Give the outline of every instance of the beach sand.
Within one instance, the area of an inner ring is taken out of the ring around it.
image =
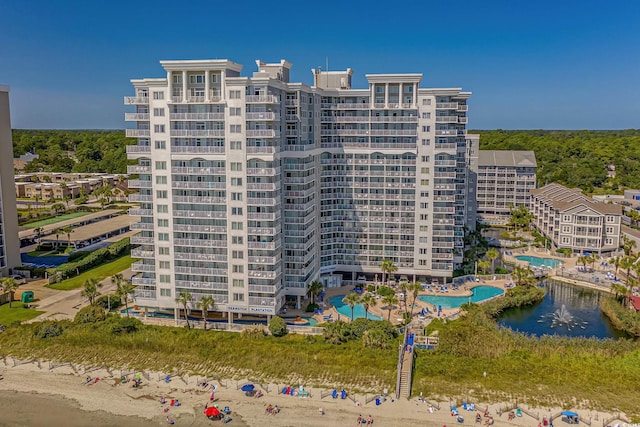
[[[0,369],[0,398],[3,403],[3,413],[0,419],[0,426],[152,426],[167,425],[167,416],[174,420],[176,426],[191,426],[195,427],[217,425],[220,421],[210,421],[203,414],[205,404],[209,402],[209,392],[196,384],[197,378],[189,378],[189,386],[176,377],[169,384],[159,380],[161,374],[151,373],[151,380],[143,380],[141,388],[132,388],[131,383],[121,384],[119,378],[109,378],[108,371],[98,370],[85,374],[75,373],[68,365],[50,370],[48,364],[42,363],[40,369],[34,362],[14,366],[10,363]],[[238,388],[244,381],[227,381],[217,387],[215,404],[221,408],[228,406],[232,409],[230,426],[329,426],[354,424],[359,414],[372,417],[376,426],[426,426],[461,425],[450,415],[448,403],[441,403],[441,409],[430,414],[428,404],[412,400],[388,400],[379,406],[372,402],[365,404],[365,395],[355,395],[362,405],[358,406],[349,399],[320,398],[322,389],[311,389],[312,397],[302,398],[277,394],[274,385],[269,386],[271,392],[258,399],[245,396]],[[512,421],[507,421],[507,414],[497,415],[498,404],[486,405],[477,403],[476,407],[483,410],[488,406],[495,419],[495,426],[519,426],[536,427],[540,421],[525,416]],[[608,419],[607,414],[578,410],[579,414],[600,425],[602,421],[595,421],[594,416],[599,420]],[[179,399],[182,405],[163,412],[167,405],[161,405],[159,401],[163,395],[167,400]],[[459,410],[465,418],[464,425],[476,425],[473,412]],[[560,408],[527,408],[542,415],[559,412]],[[268,404],[276,405],[282,409],[278,415],[267,415],[264,410]],[[85,385],[87,376],[102,378],[95,385]],[[319,412],[322,407],[324,415]]]

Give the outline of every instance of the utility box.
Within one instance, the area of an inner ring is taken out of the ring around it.
[[[21,296],[21,302],[24,303],[30,303],[34,301],[34,292],[32,291],[24,291]]]

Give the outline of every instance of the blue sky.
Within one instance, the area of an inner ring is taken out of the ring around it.
[[[244,65],[243,75],[254,72],[256,58],[271,62],[284,58],[293,63],[292,80],[312,84],[311,67],[324,66],[327,56],[332,70],[350,67],[354,70],[353,87],[366,87],[365,73],[423,72],[422,87],[459,87],[474,93],[470,101],[469,129],[615,129],[640,128],[640,1],[519,0],[366,2],[344,0],[302,1],[128,1],[0,0],[0,84],[10,84],[13,128],[125,128],[123,96],[134,94],[129,79],[164,76],[159,60],[226,58]]]

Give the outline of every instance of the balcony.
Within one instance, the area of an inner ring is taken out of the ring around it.
[[[156,291],[139,289],[135,289],[134,292],[134,298],[136,301],[141,300],[156,300]],[[134,284],[136,284],[135,281]]]
[[[147,251],[137,248],[132,248],[131,251],[131,257],[134,258],[148,258],[153,259],[155,258],[154,253],[153,251]]]
[[[252,278],[269,279],[274,279],[278,276],[276,272],[268,271],[255,271],[251,270],[248,272],[248,276]]]
[[[134,165],[131,165],[127,166],[127,173],[130,174],[146,174],[151,173],[151,166]]]
[[[176,260],[182,260],[205,261],[218,261],[227,262],[227,255],[218,254],[198,253],[194,253],[176,252],[174,256]]]
[[[202,121],[220,120],[224,120],[224,113],[170,113],[170,120],[183,121],[197,120]]]
[[[260,190],[273,191],[277,189],[278,188],[275,183],[247,183],[246,185],[246,189],[249,190]]]
[[[372,122],[417,122],[419,117],[415,116],[374,116],[370,118],[371,123]]]
[[[458,107],[458,103],[456,102],[452,102],[454,103],[436,103],[436,109],[452,110],[456,110]]]
[[[174,246],[199,247],[210,247],[227,248],[227,240],[215,240],[193,239],[174,239]]]
[[[267,236],[274,236],[277,234],[281,233],[281,229],[280,227],[274,228],[276,227],[260,227],[258,228],[249,228],[248,230],[248,234],[250,235]],[[256,262],[258,261],[254,261],[252,262]]]
[[[137,285],[155,285],[156,281],[156,279],[152,278],[147,278],[135,276],[133,276],[132,279],[132,284]]]
[[[279,169],[281,168],[247,168],[246,171],[247,176],[268,176],[279,175],[281,170]]]
[[[225,189],[227,185],[223,182],[209,182],[187,181],[172,181],[172,188],[193,189]]]
[[[130,225],[130,229],[133,230],[153,230],[154,228],[154,224],[152,223],[135,222]]]
[[[201,211],[179,210],[174,210],[173,215],[178,218],[217,218],[221,219],[226,218],[226,212]]]
[[[138,137],[149,137],[150,135],[150,130],[148,129],[126,129],[125,133],[126,137],[133,137],[131,138]]]
[[[458,131],[455,129],[448,129],[446,130],[436,130],[435,132],[436,136],[450,136],[454,137],[458,135]]]
[[[147,209],[131,208],[128,213],[132,216],[153,216],[153,210],[151,209]]]
[[[255,292],[273,294],[277,292],[277,290],[276,286],[262,285],[253,285],[249,284],[248,287],[248,291],[251,292]]]
[[[133,203],[148,202],[153,202],[153,196],[151,195],[144,195],[137,193],[133,193],[135,194],[130,194],[128,197],[128,201]]]
[[[250,249],[274,250],[275,250],[277,246],[278,247],[279,247],[279,243],[273,242],[248,242],[246,246]]]
[[[274,306],[276,302],[276,298],[262,297],[249,297],[249,305],[256,306]]]
[[[279,205],[279,203],[276,199],[272,198],[248,198],[246,199],[246,203],[247,205],[256,206],[274,206]]]
[[[171,146],[171,154],[225,154],[225,146]]]
[[[127,145],[126,148],[126,153],[129,154],[151,154],[151,147],[148,145]]]
[[[225,137],[225,131],[220,129],[211,130],[213,129],[206,130],[186,129],[170,129],[170,137]]]
[[[137,244],[141,244],[151,245],[155,242],[153,237],[148,237],[140,236],[139,234],[135,234],[130,237],[130,243],[134,245]]]
[[[127,105],[144,105],[149,104],[149,100],[148,96],[125,96],[124,99],[124,104]]]
[[[125,121],[148,121],[150,116],[149,113],[125,113]]]
[[[299,119],[298,115],[294,114],[288,114],[285,116],[285,120],[288,121],[297,121]]]
[[[146,264],[142,262],[136,262],[131,264],[131,271],[136,272],[155,272],[155,265],[153,264]]]
[[[297,99],[286,99],[285,101],[285,105],[288,106],[298,106],[299,104],[299,100]]]
[[[417,136],[417,129],[405,129],[383,130],[374,130],[369,131],[372,136]]]
[[[276,148],[272,146],[249,146],[246,148],[247,154],[275,154],[276,150]]]
[[[279,102],[279,100],[277,96],[273,95],[247,95],[245,98],[245,102],[248,103],[261,103],[274,104]]]
[[[227,276],[229,272],[225,269],[196,267],[188,266],[174,266],[174,272],[182,274],[200,275],[213,276]]]
[[[137,179],[139,180],[128,180],[128,186],[130,189],[133,188],[151,188],[152,186],[152,181],[146,180],[141,180]]]
[[[458,123],[463,124],[467,124],[468,122],[468,118],[466,117],[458,117]]]
[[[226,173],[226,169],[223,167],[172,167],[171,172],[175,174],[187,174],[204,175],[219,174],[223,175]]]
[[[468,105],[462,104],[458,104],[456,110],[459,112],[467,112],[468,110]]]
[[[275,138],[276,136],[276,131],[273,129],[250,129],[246,130],[246,137],[249,138]]]
[[[221,226],[197,225],[173,224],[173,231],[199,232],[208,233],[227,233],[227,227]]]
[[[271,121],[276,120],[276,116],[275,113],[271,112],[249,112],[247,113],[246,114],[246,120],[249,121]]]
[[[436,123],[458,123],[458,116],[436,116]]]
[[[340,103],[336,104],[323,104],[322,108],[328,108],[332,108],[340,110],[351,109],[369,109],[370,105],[369,103]],[[328,105],[328,107],[323,106]]]
[[[287,129],[285,135],[289,137],[292,137],[299,136],[299,131],[296,129]]]
[[[226,197],[213,197],[191,196],[173,196],[173,202],[176,203],[204,204],[212,205],[213,204],[226,204],[227,202]]]
[[[274,221],[279,220],[281,217],[280,213],[258,213],[250,212],[248,213],[247,214],[247,219],[253,220]]]
[[[267,257],[263,256],[263,257],[254,256],[250,256],[248,257],[248,261],[249,263],[262,264],[276,264],[278,261],[276,257]]]

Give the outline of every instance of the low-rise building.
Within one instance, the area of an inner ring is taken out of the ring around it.
[[[498,225],[507,224],[510,218],[512,208],[520,206],[530,207],[530,191],[536,187],[536,171],[537,165],[534,151],[486,150],[480,150],[478,156],[477,207],[478,221],[489,224]]]
[[[559,184],[553,183],[538,189],[531,190],[531,204],[532,212],[535,217],[534,223],[540,232],[550,239],[557,248],[569,248],[575,253],[595,252],[600,254],[610,252],[618,249],[620,245],[622,207],[618,204],[598,202],[585,195],[578,189],[569,189]]]

